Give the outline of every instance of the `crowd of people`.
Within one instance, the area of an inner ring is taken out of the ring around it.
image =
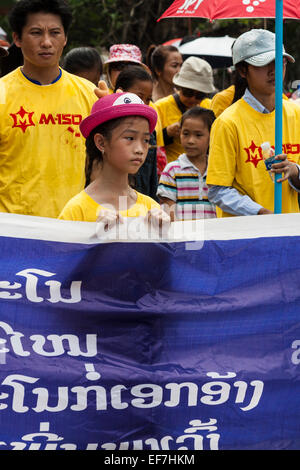
[[[184,60],[176,47],[163,45],[152,46],[143,54],[136,44],[112,44],[107,58],[102,58],[95,47],[77,47],[63,55],[72,18],[71,10],[64,0],[19,0],[9,14],[13,42],[10,47],[0,47],[1,72],[0,91],[0,212],[5,212],[78,221],[102,221],[106,230],[128,217],[144,217],[161,225],[174,221],[217,217],[271,214],[274,210],[274,184],[282,184],[282,212],[299,212],[298,195],[300,191],[299,163],[300,153],[300,106],[283,95],[283,154],[274,156],[268,171],[262,144],[269,141],[271,148],[275,145],[275,34],[265,29],[253,29],[240,35],[233,44],[232,57],[235,70],[235,83],[223,91],[215,87],[213,69],[207,61],[193,56]],[[283,50],[283,72],[295,59]],[[269,177],[277,173],[282,175],[278,181]]]

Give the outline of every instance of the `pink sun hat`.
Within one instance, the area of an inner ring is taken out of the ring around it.
[[[132,93],[127,92],[123,93],[116,93],[105,96],[94,103],[90,115],[81,122],[80,126],[80,130],[83,136],[87,138],[93,129],[103,123],[117,118],[131,116],[138,116],[145,117],[149,123],[149,131],[151,134],[154,130],[157,122],[157,113],[152,107],[145,105],[139,97]]]
[[[130,44],[115,44],[110,47],[108,59],[105,61],[104,65],[114,62],[131,62],[135,63],[142,64],[142,55],[141,50],[137,46]]]

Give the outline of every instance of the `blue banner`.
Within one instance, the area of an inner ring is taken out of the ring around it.
[[[300,429],[298,416],[300,411],[300,249],[299,216],[280,216],[272,216],[208,221],[201,244],[165,239],[160,242],[134,241],[96,241],[87,236],[80,241],[62,241],[57,234],[61,227],[89,231],[93,224],[68,223],[37,219],[40,232],[49,230],[53,236],[36,237],[37,229],[29,226],[35,218],[11,217],[6,229],[2,219],[0,238],[1,265],[0,282],[0,450],[209,450],[300,449]],[[296,234],[288,235],[290,225]],[[277,232],[284,226],[287,234]],[[245,234],[246,219],[249,235]],[[265,227],[258,226],[262,218]]]

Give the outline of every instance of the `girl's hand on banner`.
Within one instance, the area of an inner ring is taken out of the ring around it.
[[[98,217],[96,222],[100,224],[103,224],[104,231],[106,232],[116,226],[124,222],[124,220],[122,216],[117,212],[110,211],[105,209],[99,211]]]
[[[149,211],[146,217],[147,217],[148,224],[155,229],[159,231],[159,235],[162,236],[162,235],[167,233],[169,229],[171,221],[170,217],[166,212],[161,209],[157,208],[154,208],[150,210]]]

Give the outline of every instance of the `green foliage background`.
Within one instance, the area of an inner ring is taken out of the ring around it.
[[[266,25],[262,19],[248,20],[218,20],[211,23],[205,19],[186,19],[182,18],[176,19],[172,18],[156,21],[174,0],[68,0],[73,11],[74,19],[68,38],[68,42],[65,52],[72,48],[85,45],[97,47],[102,53],[115,43],[126,43],[137,44],[145,55],[148,48],[151,44],[160,44],[171,39],[199,33],[206,36],[222,36],[226,34],[236,37],[243,32],[255,27],[266,27],[274,32],[275,20],[268,20]],[[285,20],[284,25],[284,41],[286,50],[296,58],[296,64],[289,66],[286,80],[286,84],[300,77],[300,52],[298,46],[300,42],[300,33],[299,20]],[[0,25],[9,35],[11,40],[11,33],[7,19],[6,13],[9,8],[16,0],[0,0]]]

